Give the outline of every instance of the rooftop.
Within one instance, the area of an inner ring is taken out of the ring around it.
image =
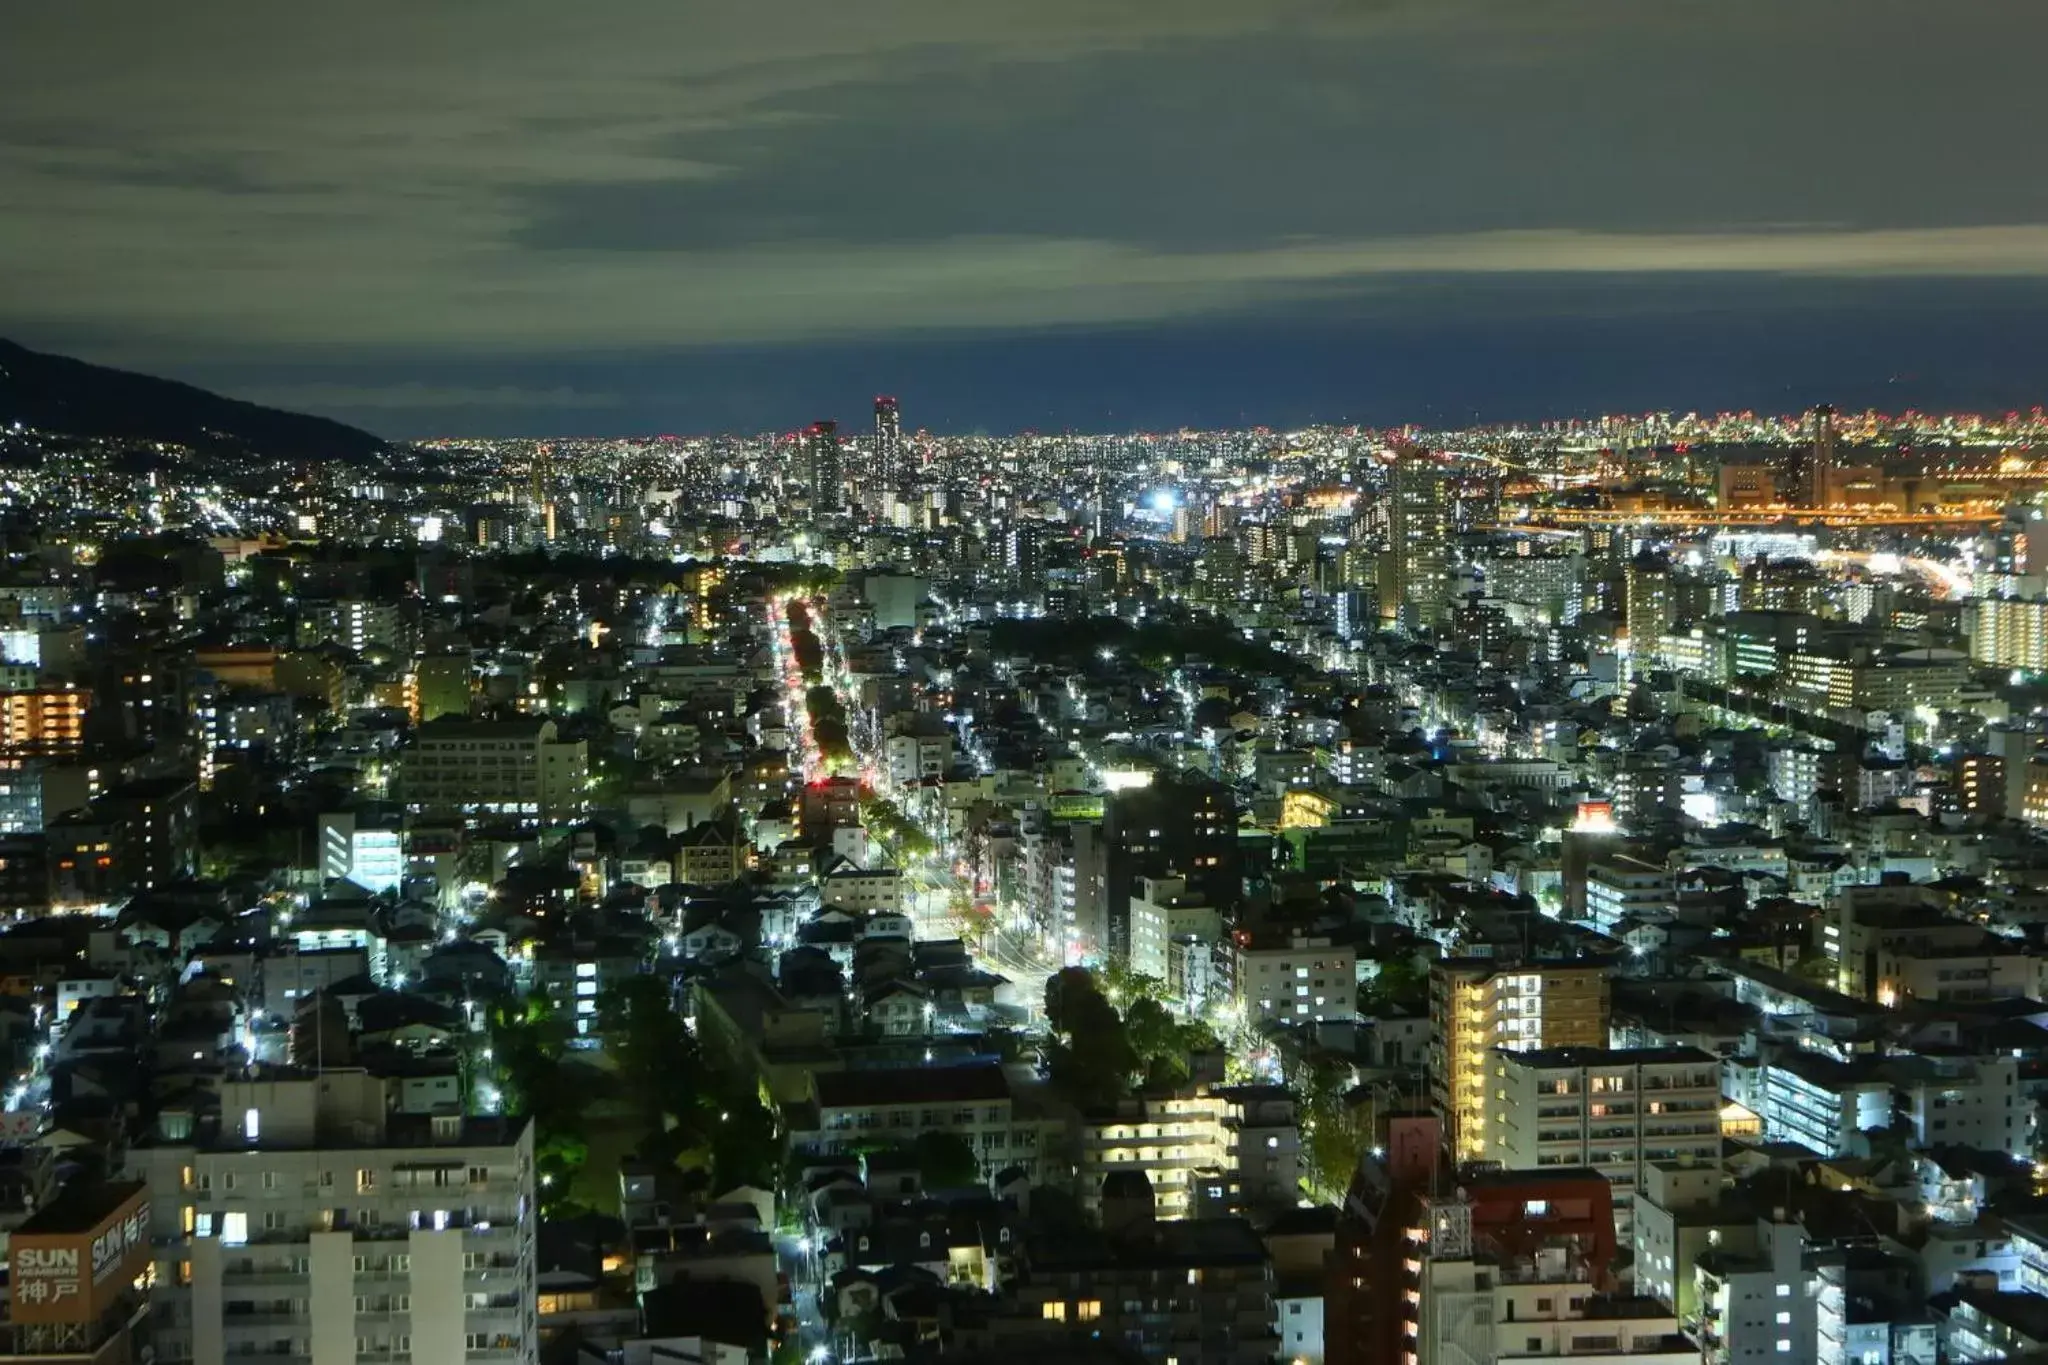
[[[1565,1069],[1611,1067],[1638,1065],[1671,1065],[1686,1064],[1719,1066],[1718,1059],[1703,1050],[1687,1046],[1655,1048],[1559,1047],[1518,1051],[1494,1050],[1504,1059],[1521,1066],[1536,1069]]]
[[[60,1235],[85,1233],[97,1228],[125,1204],[147,1194],[146,1182],[88,1183],[74,1180],[65,1186],[52,1200],[34,1213],[15,1230],[15,1235]]]
[[[991,1102],[1011,1099],[1009,1085],[1000,1066],[974,1065],[881,1069],[817,1074],[814,1082],[819,1105],[823,1108],[895,1105]]]

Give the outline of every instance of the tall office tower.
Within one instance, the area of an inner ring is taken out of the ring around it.
[[[1666,556],[1646,551],[1631,559],[1625,570],[1624,577],[1626,622],[1631,657],[1645,664],[1657,657],[1664,636],[1670,633],[1675,622],[1676,613],[1670,560]]]
[[[1446,488],[1440,470],[1419,451],[1403,448],[1389,471],[1386,504],[1389,546],[1379,574],[1380,614],[1384,621],[1410,629],[1438,624],[1447,613],[1448,579],[1444,552],[1448,529]]]
[[[839,511],[843,505],[843,477],[839,441],[836,422],[828,419],[814,422],[805,435],[805,448],[811,509],[814,514]]]
[[[1457,1161],[1482,1160],[1488,1152],[1494,1048],[1522,1051],[1568,1047],[1606,1047],[1611,997],[1604,967],[1536,963],[1514,965],[1500,960],[1472,958],[1443,961],[1432,968],[1430,982],[1432,1105],[1447,1127],[1450,1147]]]
[[[385,1081],[358,1069],[242,1076],[219,1083],[219,1110],[163,1114],[157,1133],[128,1151],[127,1170],[148,1185],[151,1223],[145,1231],[157,1254],[153,1343],[158,1360],[215,1361],[273,1354],[324,1365],[403,1359],[529,1365],[538,1358],[533,1135],[528,1119],[393,1112]]]
[[[1830,481],[1835,461],[1835,408],[1824,404],[1814,408],[1814,436],[1808,464],[1808,506],[1822,510],[1829,505]]]
[[[894,490],[901,475],[901,419],[897,400],[890,396],[877,396],[874,401],[875,434],[874,469],[876,477],[884,489]]]

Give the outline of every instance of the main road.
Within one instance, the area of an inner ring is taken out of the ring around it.
[[[953,909],[961,901],[979,903],[972,881],[957,870],[948,829],[923,828],[937,852],[919,859],[900,858],[909,887],[908,909],[920,939],[967,938],[967,929]],[[996,921],[968,942],[980,965],[1007,978],[1012,984],[1015,1001],[1029,1010],[1034,1021],[1042,1014],[1045,982],[1061,965],[1045,957],[1023,935]],[[864,710],[858,697],[852,695],[843,644],[825,601],[815,598],[808,603],[813,627],[826,651],[826,674],[855,722],[849,726],[849,740],[864,788],[878,786],[882,769],[871,728],[860,720]],[[794,708],[805,707],[802,679],[795,674],[793,656],[784,675]],[[774,617],[778,647],[784,646],[787,628],[778,606]],[[808,721],[801,727],[807,755],[816,755]],[[906,808],[905,817],[915,820],[917,815]]]

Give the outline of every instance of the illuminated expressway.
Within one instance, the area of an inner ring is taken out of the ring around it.
[[[1695,509],[1640,511],[1612,509],[1547,509],[1529,512],[1524,519],[1503,521],[1499,529],[1521,530],[1536,527],[1653,526],[1716,528],[1735,526],[1766,527],[1794,524],[1852,528],[1875,527],[1953,527],[1959,524],[1992,525],[2005,519],[2003,509],[1946,511],[1939,513],[1904,513],[1888,510],[1768,508],[1745,510],[1705,510]]]

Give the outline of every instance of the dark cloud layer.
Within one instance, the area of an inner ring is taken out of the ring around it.
[[[1049,425],[1188,417],[1408,416],[1401,402],[1549,413],[1613,404],[1761,402],[1775,375],[1794,403],[1819,386],[1922,401],[2031,401],[2048,267],[2048,181],[2036,173],[2048,88],[2032,72],[2048,13],[2030,0],[1668,0],[1392,0],[1368,4],[1283,0],[1042,0],[1016,7],[934,0],[703,6],[632,0],[575,8],[510,0],[479,7],[368,0],[340,11],[220,0],[160,8],[21,0],[0,60],[0,334],[334,412],[382,429],[622,430],[792,423],[871,387],[927,391],[950,424]]]

